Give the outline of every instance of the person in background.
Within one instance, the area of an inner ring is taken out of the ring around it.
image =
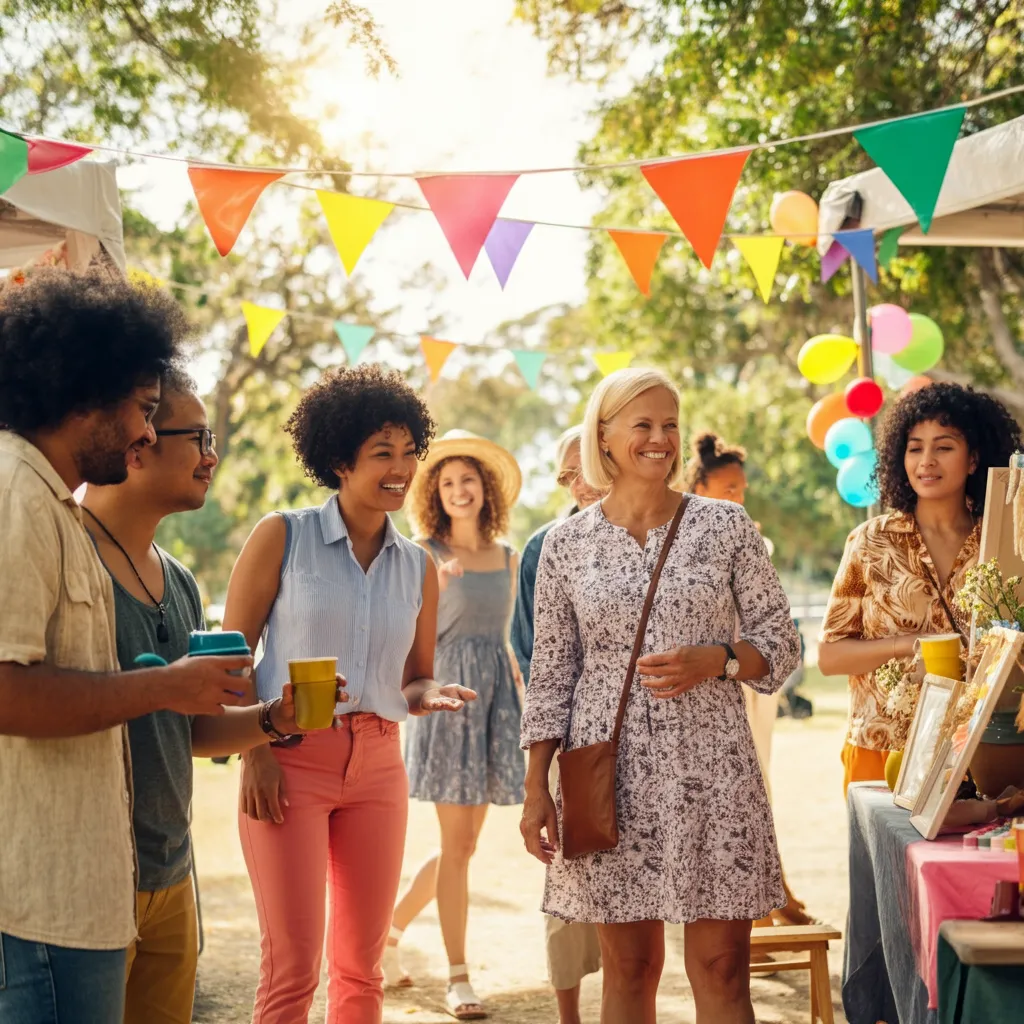
[[[348,695],[334,728],[255,747],[244,753],[238,812],[241,842],[256,901],[261,933],[261,968],[253,1016],[256,1024],[305,1024],[317,988],[325,943],[325,897],[329,895],[327,1024],[380,1024],[383,1005],[381,961],[400,878],[408,810],[408,783],[400,749],[399,725],[407,716],[458,711],[476,695],[468,688],[434,682],[438,587],[434,566],[423,550],[399,534],[390,517],[401,508],[435,429],[429,410],[400,374],[371,363],[328,371],[303,394],[286,427],[307,476],[334,492],[322,506],[269,514],[257,524],[240,553],[229,582],[223,627],[242,632],[252,650],[262,638],[264,652],[256,672],[256,690],[264,701],[280,696],[290,660],[336,656]]]
[[[684,469],[684,486],[687,491],[705,497],[744,505],[748,484],[745,468],[747,454],[744,448],[728,444],[712,432],[701,432],[692,440],[691,456]],[[781,690],[767,693],[743,686],[747,716],[766,787],[771,798],[770,767],[772,737],[777,717]],[[783,875],[787,904],[768,917],[755,922],[755,926],[767,926],[775,922],[784,925],[805,925],[813,922],[803,903],[796,898]],[[770,541],[762,536],[770,556],[773,550]]]
[[[850,688],[849,723],[842,753],[845,792],[850,782],[883,780],[886,756],[893,746],[892,723],[885,711],[886,695],[875,680],[875,671],[893,660],[910,665],[919,636],[957,631],[966,634],[970,627],[969,616],[958,613],[955,598],[968,570],[977,563],[989,468],[1007,466],[1012,452],[1021,448],[1021,429],[1005,407],[990,396],[956,384],[935,383],[900,398],[889,410],[879,436],[877,477],[882,505],[890,511],[868,520],[850,533],[833,585],[821,631],[817,665],[824,675],[848,675]]]
[[[104,276],[41,270],[20,287],[8,287],[0,298],[0,612],[0,817],[5,831],[0,846],[0,1019],[7,1024],[118,1024],[124,1015],[126,951],[136,936],[135,861],[126,721],[166,709],[183,715],[222,714],[222,706],[241,703],[248,682],[230,673],[249,671],[250,658],[199,658],[135,672],[119,672],[115,641],[115,605],[112,584],[87,533],[74,494],[83,484],[119,485],[155,438],[152,420],[161,400],[161,379],[190,329],[179,306],[169,294]]]
[[[602,1024],[653,1024],[664,957],[664,922],[685,923],[685,960],[699,1024],[752,1024],[749,971],[751,923],[785,902],[771,811],[746,718],[740,683],[766,690],[777,689],[796,665],[798,643],[787,599],[756,529],[740,505],[680,494],[679,392],[663,373],[639,368],[615,371],[600,382],[588,400],[581,441],[584,475],[592,487],[609,490],[603,500],[552,528],[543,545],[536,586],[535,643],[522,726],[522,744],[530,753],[521,831],[528,851],[548,866],[543,910],[566,919],[597,924],[603,963]],[[650,579],[677,514],[680,528],[666,559],[626,705],[616,768],[618,844],[613,848],[568,859],[560,854],[558,808],[549,790],[549,769],[554,753],[609,740]],[[742,623],[742,639],[734,638],[737,615]]]
[[[461,717],[427,719],[410,723],[407,734],[406,758],[412,798],[434,803],[441,830],[441,851],[422,865],[395,910],[384,969],[396,985],[411,983],[397,960],[397,944],[406,927],[435,896],[449,964],[448,1011],[458,1019],[481,1019],[487,1015],[469,980],[465,946],[468,911],[468,870],[489,805],[520,804],[523,794],[524,760],[518,744],[521,703],[516,663],[509,646],[509,625],[514,601],[519,556],[502,539],[522,481],[516,459],[499,445],[465,431],[451,431],[433,445],[411,494],[410,517],[425,549],[437,561],[441,592],[438,610],[437,677],[473,688],[480,698]]]
[[[297,733],[289,685],[281,698],[264,707],[227,708],[223,715],[192,716],[165,709],[130,720],[127,727],[132,760],[133,824],[139,867],[137,905],[138,938],[129,946],[125,1024],[190,1024],[198,956],[197,916],[191,873],[190,811],[193,788],[192,757],[233,753],[271,740],[273,736]],[[124,483],[88,487],[83,503],[85,524],[114,586],[117,658],[122,669],[131,671],[138,656],[152,652],[171,662],[187,657],[190,632],[206,629],[199,589],[191,572],[155,544],[156,530],[166,516],[203,507],[218,460],[204,407],[194,381],[177,365],[163,374],[160,402],[152,421],[157,442],[132,456]]]
[[[546,943],[549,979],[555,991],[560,1024],[580,1024],[580,985],[583,977],[601,970],[600,947],[595,924],[587,922],[571,923],[550,915],[545,915]],[[518,588],[510,640],[527,686],[534,638],[534,596],[537,568],[545,536],[560,520],[555,520],[539,528],[528,540],[521,557]],[[556,450],[557,482],[559,487],[567,489],[573,498],[573,505],[568,514],[573,515],[600,500],[602,493],[588,485],[582,474],[580,444],[582,428],[577,425],[565,431],[558,440]],[[553,758],[549,783],[552,792],[557,789],[557,760]]]

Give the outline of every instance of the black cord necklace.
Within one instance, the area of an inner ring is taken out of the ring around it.
[[[166,621],[166,610],[164,604],[155,598],[146,585],[130,556],[109,530],[92,511],[83,505],[84,509],[122,554],[128,563],[143,589],[158,611],[160,618],[156,633],[159,643],[170,643],[170,636]],[[162,563],[159,553],[154,542],[153,547]]]

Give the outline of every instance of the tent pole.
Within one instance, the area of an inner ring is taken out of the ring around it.
[[[858,376],[872,379],[874,375],[870,329],[868,318],[866,278],[865,271],[851,260],[854,312],[854,339],[858,342],[859,348],[857,361],[858,365]],[[878,505],[872,505],[866,511],[869,518],[878,515],[881,511]],[[870,425],[874,433],[874,424],[872,420]]]

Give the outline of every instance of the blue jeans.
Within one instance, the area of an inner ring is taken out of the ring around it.
[[[81,950],[23,940],[0,932],[0,1020],[5,1024],[123,1024],[126,975],[126,951]]]

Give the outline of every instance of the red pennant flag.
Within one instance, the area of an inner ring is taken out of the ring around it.
[[[219,253],[223,258],[230,252],[262,191],[270,184],[283,177],[282,173],[231,169],[189,167],[188,173],[201,214]]]
[[[64,167],[76,162],[92,152],[92,147],[46,140],[26,138],[28,150],[28,174],[42,173]]]
[[[436,175],[417,178],[421,191],[435,216],[465,276],[468,277],[509,192],[517,180],[518,174],[504,175]]]
[[[705,266],[710,268],[740,176],[751,149],[666,162],[643,165],[641,169],[648,182],[665,205]]]
[[[608,233],[619,249],[640,291],[646,296],[650,296],[650,281],[653,269],[667,236],[663,233],[622,231],[609,229]]]

